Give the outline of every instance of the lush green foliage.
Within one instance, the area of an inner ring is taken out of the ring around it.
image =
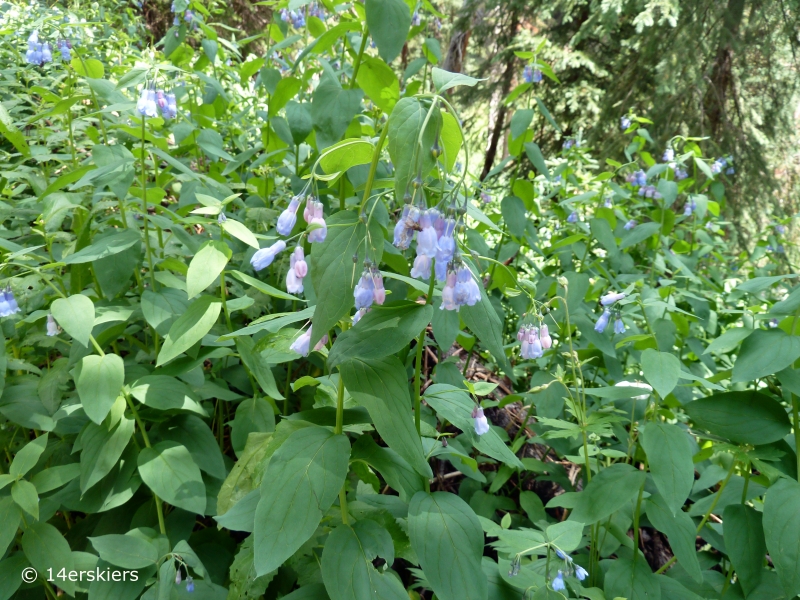
[[[508,600],[513,599],[790,599],[800,594],[800,486],[798,482],[800,289],[773,257],[782,251],[786,223],[773,222],[750,255],[730,246],[726,185],[736,176],[731,158],[707,154],[705,139],[677,136],[663,147],[650,119],[622,111],[624,143],[615,159],[599,163],[581,136],[566,137],[563,150],[549,157],[536,142],[543,127],[561,133],[539,91],[558,87],[558,73],[541,59],[547,42],[516,52],[529,68],[504,100],[511,109],[506,161],[478,179],[453,91],[484,85],[481,80],[442,69],[434,6],[398,0],[368,0],[342,5],[277,2],[271,25],[253,40],[268,44],[267,56],[241,56],[242,41],[224,38],[202,3],[176,0],[177,21],[156,49],[136,50],[137,12],[124,6],[83,6],[73,11],[4,5],[4,83],[1,120],[2,383],[0,410],[0,598],[219,598]],[[26,44],[71,40],[71,60],[27,64]],[[177,118],[163,118],[174,92]]]

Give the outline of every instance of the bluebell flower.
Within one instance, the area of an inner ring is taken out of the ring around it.
[[[71,61],[71,43],[67,40],[61,40],[58,44],[58,49],[60,53],[62,61],[67,62]]]
[[[371,276],[373,281],[374,289],[373,294],[374,302],[379,305],[385,304],[386,293],[381,272],[377,268],[373,266],[371,270]]]
[[[420,25],[421,21],[421,19],[420,15],[418,11],[414,11],[413,15],[412,16],[412,26],[416,26]]]
[[[458,310],[459,306],[455,301],[455,287],[457,283],[457,276],[455,271],[451,269],[447,273],[445,285],[442,291],[442,296],[440,310]]]
[[[186,591],[190,593],[194,591],[195,587],[194,582],[191,576],[188,576],[186,582]]]
[[[279,234],[287,237],[291,232],[296,224],[297,218],[296,214],[300,204],[300,196],[294,196],[290,201],[288,206],[280,215],[278,219],[276,229]]]
[[[181,583],[182,579],[182,573],[180,568],[178,568],[176,573],[175,580],[175,584],[177,585]]]
[[[786,228],[783,224],[779,224],[775,226],[774,225],[774,229],[776,233],[777,234],[782,235],[786,233]]]
[[[627,130],[631,125],[631,121],[629,117],[625,116],[623,116],[620,121],[620,126],[622,130]]]
[[[696,201],[692,200],[685,204],[684,212],[684,216],[691,216],[696,208]]]
[[[602,306],[609,306],[619,301],[626,297],[626,293],[620,293],[610,292],[604,295],[600,298],[600,302]]]
[[[730,167],[726,169],[725,174],[728,175],[732,175],[736,172],[735,171],[734,167]]]
[[[561,550],[560,549],[556,549],[556,554],[559,559],[564,560],[570,560],[572,559]]]
[[[439,282],[446,280],[447,266],[453,259],[456,248],[456,243],[454,238],[455,220],[450,218],[444,220],[444,230],[438,240],[437,245],[435,268],[436,272],[436,277]]]
[[[428,280],[430,276],[431,266],[431,258],[424,254],[418,254],[415,259],[410,273],[411,277],[424,280]]]
[[[373,304],[374,298],[374,291],[375,287],[369,270],[365,270],[354,290],[355,305],[356,309],[368,308]]]
[[[572,211],[570,215],[568,216],[567,221],[569,223],[574,223],[578,222],[579,218],[579,216],[577,212],[576,211]]]
[[[364,309],[358,309],[352,318],[352,325],[355,326],[367,312],[368,312],[372,309],[366,308],[362,308]]]
[[[667,163],[670,162],[674,160],[674,151],[672,148],[668,147],[669,148],[666,148],[662,156],[662,161]]]
[[[286,281],[287,287],[287,292],[292,294],[297,293],[301,293],[304,291],[303,278],[307,275],[308,267],[304,255],[303,248],[299,245],[292,253],[290,257],[290,267],[287,273]]]
[[[588,573],[584,568],[579,565],[575,565],[575,576],[579,581],[583,581],[584,580],[588,577]]]
[[[429,211],[424,211],[421,215],[419,221],[419,225],[421,229],[417,235],[417,245],[416,249],[418,255],[425,255],[431,258],[436,256],[438,241],[438,237],[436,231],[433,226],[433,219],[434,215]]]
[[[52,55],[49,43],[45,43],[42,47],[42,63],[47,63],[52,61]]]
[[[688,174],[686,170],[682,168],[675,168],[675,177],[676,181],[680,181],[687,178]]]
[[[48,314],[47,317],[46,327],[47,335],[51,337],[59,334],[60,329],[52,314]]]
[[[630,230],[637,226],[637,221],[633,219],[630,219],[624,226],[625,231],[626,230]]]
[[[483,203],[487,204],[491,202],[491,196],[487,193],[485,192],[481,192],[480,197]]]
[[[617,317],[614,324],[614,333],[617,334],[621,334],[625,333],[626,329],[624,323],[620,317]]]
[[[604,207],[607,208],[613,208],[613,202],[611,197],[607,196],[604,200]]]
[[[262,248],[255,253],[250,260],[251,264],[256,271],[262,270],[270,265],[273,261],[276,255],[281,252],[287,247],[283,240],[280,240],[266,248]]]
[[[302,334],[290,345],[290,349],[304,357],[308,356],[310,348],[310,340],[312,333],[312,327],[310,326],[307,331]]]
[[[508,573],[509,577],[514,577],[518,575],[520,571],[521,563],[520,555],[515,555],[511,563],[511,567]],[[443,443],[445,439],[447,438],[443,438]]]
[[[566,589],[564,581],[562,572],[559,570],[557,575],[552,582],[552,589],[555,591],[562,591]]]
[[[462,265],[456,270],[456,284],[454,290],[454,299],[457,306],[459,307],[464,305],[473,306],[481,299],[480,289],[471,272],[466,266]]]
[[[420,217],[419,209],[413,206],[406,204],[394,230],[394,237],[393,244],[401,250],[408,249],[414,236],[415,230]]]
[[[552,339],[549,333],[548,327],[546,324],[542,324],[540,331],[540,337],[542,348],[545,350],[552,348]]]
[[[711,170],[713,174],[719,174],[724,166],[723,159],[718,159],[714,161],[714,162],[711,166]]]
[[[304,217],[307,223],[318,226],[308,234],[308,241],[311,243],[324,242],[327,234],[327,225],[323,216],[323,206],[321,202],[314,199],[312,195],[307,198],[306,206],[304,210]]]
[[[533,83],[533,70],[531,65],[527,65],[524,67],[523,74],[523,79],[525,83]]]
[[[596,332],[601,333],[605,330],[608,324],[611,314],[607,308],[601,315],[598,319],[596,323],[594,328]]]
[[[569,150],[574,144],[574,140],[570,139],[568,139],[563,143],[563,147],[565,150]]]
[[[7,317],[20,311],[16,300],[9,285],[4,291],[0,292],[0,317]]]
[[[280,17],[281,21],[285,22],[289,22],[291,19],[288,9],[284,8],[280,10]]]
[[[538,83],[542,81],[542,77],[543,77],[541,70],[537,69],[533,70],[533,75],[532,79],[533,83]]]
[[[477,435],[480,436],[486,433],[490,430],[490,426],[482,408],[476,406],[472,412],[472,417],[474,421],[474,428]]]

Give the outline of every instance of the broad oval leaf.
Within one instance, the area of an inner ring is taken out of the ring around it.
[[[138,455],[138,469],[143,482],[163,500],[173,505],[193,513],[206,514],[206,490],[199,468],[194,462],[188,450],[180,444],[170,441],[163,441],[150,448],[144,448]]]
[[[681,370],[681,364],[679,359],[671,353],[661,352],[650,348],[642,352],[641,359],[642,372],[647,380],[663,399],[674,389],[678,382]]]
[[[75,384],[84,410],[91,420],[98,424],[104,420],[122,390],[125,376],[124,364],[122,358],[115,354],[107,354],[103,356],[92,355],[84,357],[76,368],[74,374]]]
[[[731,380],[733,383],[751,381],[780,371],[787,367],[800,357],[800,337],[788,335],[778,328],[774,330],[756,330],[744,340],[734,366]]]
[[[766,492],[763,515],[763,527],[766,540],[766,545],[787,598],[792,598],[800,594],[800,483],[782,478]]]
[[[657,488],[669,507],[673,515],[680,510],[691,491],[694,481],[694,464],[692,459],[693,449],[687,432],[676,425],[654,422],[650,421],[642,432],[641,443],[646,453],[653,478]]]
[[[621,508],[637,495],[646,477],[646,473],[624,463],[616,463],[602,470],[594,476],[583,491],[578,494],[576,504],[568,519],[587,524],[591,524],[606,518]]]
[[[217,298],[206,296],[201,296],[189,305],[187,311],[172,324],[157,359],[157,367],[172,360],[201,340],[211,329],[216,322],[221,310],[221,301]]]
[[[97,537],[89,537],[88,539],[101,558],[110,564],[127,569],[139,569],[155,564],[159,557],[157,548],[146,540],[132,535],[110,534]]]
[[[230,259],[231,255],[231,250],[226,244],[212,240],[203,245],[191,260],[186,277],[186,287],[188,298],[190,299],[202,292],[218,278]]]
[[[754,391],[742,391],[717,394],[691,402],[683,408],[697,427],[737,443],[744,443],[758,445],[772,443],[785,437],[791,431],[791,424],[787,413],[779,403],[767,395]]]
[[[76,294],[65,298],[56,299],[51,306],[51,313],[59,325],[70,335],[83,346],[88,347],[95,316],[94,304],[87,296]]]

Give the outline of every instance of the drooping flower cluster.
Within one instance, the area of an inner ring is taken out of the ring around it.
[[[7,286],[6,289],[0,292],[0,317],[7,317],[20,311],[19,307],[10,286]]]
[[[686,201],[683,215],[687,217],[692,215],[694,211],[697,207],[697,202],[693,199]]]
[[[312,335],[312,326],[308,326],[310,327],[302,334],[290,345],[290,349],[302,356],[307,357],[310,351],[310,342]],[[314,351],[319,351],[328,343],[328,336],[326,333],[317,343],[314,347]]]
[[[289,205],[280,215],[277,222],[276,229],[278,233],[283,236],[288,236],[291,232],[296,224],[297,218],[296,214],[300,204],[301,198],[300,196],[294,196],[290,201]]]
[[[306,23],[305,18],[305,14],[301,11],[296,11],[294,10],[290,11],[285,8],[280,10],[280,17],[282,21],[287,23],[291,22],[295,28],[299,28],[304,27]]]
[[[574,575],[579,581],[585,580],[588,576],[588,572],[582,567],[574,563],[572,558],[559,549],[557,549],[556,554],[558,558],[564,561],[564,567],[558,570],[558,573],[552,584],[554,590],[560,591],[565,589],[564,576]]]
[[[153,86],[142,89],[136,108],[141,115],[150,118],[157,117],[159,110],[165,119],[173,119],[177,117],[177,102],[175,94],[171,92],[167,93],[160,89],[156,90]]]
[[[622,130],[627,130],[631,125],[631,120],[628,116],[623,116],[620,120],[620,126]]]
[[[711,168],[712,173],[717,174],[721,173],[726,167],[728,167],[725,171],[726,174],[731,175],[735,173],[735,171],[732,165],[732,157],[727,156],[725,157],[721,157],[717,159],[712,163]]]
[[[481,300],[481,293],[477,283],[469,268],[463,264],[447,270],[445,285],[442,291],[441,310],[454,310],[458,311],[460,307],[465,305],[474,306],[477,302]]]
[[[637,221],[633,219],[630,219],[624,226],[625,231],[626,230],[630,230],[636,227],[637,223]]]
[[[600,300],[600,304],[605,307],[603,312],[597,321],[594,328],[596,332],[600,333],[604,332],[612,316],[612,312],[608,307],[612,306],[626,297],[626,293],[619,293],[611,292],[602,296]],[[626,328],[621,318],[619,310],[615,310],[616,316],[615,315],[614,334],[621,334],[625,332]]]
[[[316,2],[313,2],[308,10],[308,15],[316,17],[322,20],[326,20],[327,16],[325,9]]]
[[[531,360],[541,358],[546,350],[552,348],[552,339],[549,334],[548,326],[543,324],[540,329],[531,325],[523,324],[518,331],[517,338],[520,342],[520,356],[524,359]]]
[[[323,212],[323,204],[312,196],[308,195],[303,215],[305,221],[310,225],[317,226],[308,235],[308,239],[309,243],[325,242],[327,234],[327,225],[324,219]]]
[[[302,246],[297,246],[290,256],[290,267],[287,273],[286,282],[287,292],[291,294],[300,293],[304,292],[303,279],[308,274],[308,267],[305,258]]]
[[[262,270],[270,265],[273,261],[276,255],[283,251],[286,247],[286,243],[282,240],[280,240],[268,247],[260,249],[254,253],[250,260],[251,264],[256,271]]]
[[[385,302],[386,295],[382,275],[375,264],[367,263],[359,281],[354,290],[354,298],[357,311],[369,309],[373,303],[381,305]]]
[[[537,69],[533,69],[532,65],[527,65],[524,69],[523,74],[523,78],[524,82],[529,83],[537,83],[541,82],[542,78],[542,74],[541,70]]]
[[[34,30],[30,35],[28,39],[28,49],[25,56],[27,63],[39,66],[52,61],[52,55],[51,48],[49,43],[43,43],[39,42],[39,36],[38,31]]]
[[[472,416],[474,423],[474,428],[477,435],[480,436],[486,433],[490,430],[490,426],[482,408],[480,406],[476,406],[472,412]]]

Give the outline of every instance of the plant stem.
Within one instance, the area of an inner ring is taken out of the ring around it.
[[[125,394],[126,401],[132,413],[142,435],[143,440],[147,448],[152,448],[148,435],[134,404],[128,394]],[[166,535],[166,531],[163,510],[160,499],[157,494],[153,492],[154,501],[156,506],[160,532],[162,535]]]
[[[796,394],[792,394],[793,423],[795,442],[796,452],[800,452],[800,400]],[[797,469],[797,478],[800,482],[800,460],[798,460]]]
[[[233,332],[233,328],[229,310],[227,305],[226,296],[227,296],[225,278],[225,270],[223,269],[220,274],[220,279],[221,297],[223,308],[225,314],[227,326],[230,332]]]
[[[142,115],[141,142],[141,176],[142,202],[144,226],[144,234],[146,250],[148,260],[152,290],[156,292],[156,283],[154,273],[154,268],[152,256],[152,250],[150,242],[149,233],[146,188],[146,169],[145,148],[146,118]]]
[[[736,461],[734,460],[731,467],[717,492],[715,497],[702,519],[695,532],[699,535],[707,522],[718,502],[735,469]]]
[[[365,22],[363,33],[362,34],[360,47],[355,61],[353,67],[353,72],[349,87],[349,89],[354,89],[357,82],[357,76],[362,60],[363,55],[365,51],[368,35],[368,28]]]
[[[644,490],[644,481],[640,488],[634,514],[633,532],[634,534],[634,552],[633,563],[636,563],[639,553],[639,528],[641,504]]]
[[[336,434],[342,434],[343,430],[344,390],[344,384],[342,376],[340,371],[339,376],[337,395],[336,422],[334,432]],[[339,492],[339,498],[342,520],[345,525],[349,523],[346,495],[345,482]]]
[[[416,431],[420,436],[421,424],[421,397],[420,393],[421,389],[421,371],[422,355],[427,328],[426,324],[420,334],[417,340],[416,353],[416,359],[414,379],[414,415]],[[431,270],[429,287],[426,304],[432,304],[435,281],[435,257],[431,262]]]

